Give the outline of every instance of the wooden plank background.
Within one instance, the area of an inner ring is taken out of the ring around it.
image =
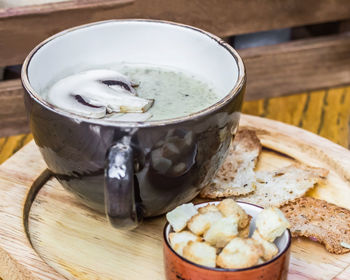
[[[350,33],[342,34],[302,40],[298,40],[270,46],[265,46],[239,50],[240,55],[242,56],[246,66],[248,79],[246,100],[251,100],[266,97],[280,96],[294,93],[348,84],[350,83]]]
[[[222,37],[253,32],[287,27],[291,27],[346,19],[350,17],[350,2],[346,0],[306,0],[256,0],[252,1],[240,0],[233,1],[229,0],[175,0],[171,1],[157,0],[110,0],[106,1],[95,1],[99,6],[91,4],[92,1],[74,1],[49,4],[45,5],[45,9],[38,9],[38,7],[24,7],[16,9],[0,10],[0,38],[6,38],[6,40],[0,40],[0,65],[11,65],[20,64],[29,51],[38,43],[49,36],[66,28],[94,21],[116,18],[145,18],[160,19],[180,22],[202,28]],[[81,4],[72,4],[74,2]]]
[[[326,138],[344,147],[350,149],[350,86],[336,88],[326,89],[316,91],[306,92],[289,96],[263,99],[255,101],[245,102],[242,109],[244,113],[272,119],[280,121],[300,127]]]
[[[23,89],[20,80],[9,80],[0,82],[0,121],[1,125],[0,130],[0,137],[4,136],[13,135],[24,133],[28,133],[29,129],[26,115],[24,106],[23,93]]]

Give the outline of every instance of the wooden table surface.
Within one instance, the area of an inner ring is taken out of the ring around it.
[[[291,95],[289,96],[265,99],[245,102],[243,108],[244,113],[260,116],[284,122],[300,127],[329,139],[338,144],[350,149],[350,86],[321,90]],[[32,134],[26,135],[18,135],[5,138],[0,138],[0,164],[32,139]]]

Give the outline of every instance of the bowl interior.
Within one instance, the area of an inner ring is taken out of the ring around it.
[[[39,99],[43,90],[55,81],[72,73],[95,68],[103,68],[113,64],[126,62],[128,63],[147,64],[170,67],[192,73],[209,82],[219,91],[219,100],[229,94],[244,74],[244,65],[234,50],[225,43],[214,36],[197,29],[179,24],[148,20],[114,20],[91,24],[74,28],[63,32],[56,35],[40,45],[35,49],[28,63],[27,73],[29,82],[34,91],[38,94]]]
[[[244,202],[241,202],[237,201],[237,202],[244,210],[248,215],[252,216],[252,219],[250,225],[250,232],[249,236],[250,238],[256,228],[255,225],[256,216],[263,210],[263,208],[256,205]],[[287,250],[289,246],[291,241],[291,237],[290,232],[289,230],[286,230],[283,234],[274,241],[275,245],[277,246],[279,251],[277,255],[271,260],[265,263],[271,262],[275,260],[276,259]],[[173,232],[172,228],[168,222],[165,229],[165,236],[166,240],[165,240],[169,247],[171,248],[168,237],[169,233]],[[208,204],[212,204],[216,205],[221,202],[219,201],[214,201],[212,202],[208,202],[195,205],[197,209],[204,206]],[[226,270],[224,271],[229,270],[231,269],[211,268],[209,269]],[[232,269],[233,271],[240,270],[242,269]],[[254,266],[250,268],[257,267],[255,266]],[[257,265],[260,266],[262,265]]]

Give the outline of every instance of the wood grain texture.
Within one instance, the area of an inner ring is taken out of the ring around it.
[[[0,245],[10,257],[32,273],[26,278],[14,278],[18,275],[24,277],[22,272],[11,273],[7,279],[64,279],[63,274],[69,279],[164,279],[162,263],[161,243],[164,218],[148,219],[137,231],[127,232],[115,231],[109,226],[104,216],[95,213],[81,204],[69,193],[65,191],[55,179],[46,181],[49,175],[44,173],[45,165],[40,156],[37,147],[31,142],[3,164],[0,169],[0,209]],[[342,206],[349,208],[349,196],[345,195],[350,189],[350,181],[348,167],[350,163],[350,151],[312,133],[275,121],[244,115],[241,122],[242,126],[256,129],[263,146],[277,150],[264,150],[258,165],[259,169],[274,169],[295,161],[286,155],[292,155],[295,159],[311,165],[325,167],[331,171],[327,183],[320,185],[311,194]],[[289,279],[330,279],[341,276],[350,264],[350,254],[340,255],[331,255],[321,245],[305,239],[293,239]],[[36,252],[31,248],[23,230],[23,221],[21,216],[23,212],[28,214],[29,220],[27,229]],[[33,200],[35,189],[39,189],[39,182],[45,183]],[[45,264],[41,258],[54,267],[58,274]],[[28,191],[35,180],[33,191]],[[0,271],[0,278],[5,273]]]
[[[348,266],[345,270],[338,274],[334,279],[335,280],[346,280],[350,279],[350,266]]]
[[[25,6],[40,5],[50,3],[54,3],[66,1],[71,1],[69,0],[0,0],[0,8],[4,9],[7,8],[21,7]]]
[[[340,145],[350,149],[350,86],[325,90],[315,91],[288,96],[251,101],[243,103],[243,112],[249,114],[276,120],[297,126],[326,138]]]
[[[41,258],[31,250],[17,250],[20,248],[30,248],[30,243],[27,237],[24,227],[23,215],[25,212],[26,199],[30,199],[33,194],[30,190],[30,186],[39,187],[41,182],[39,174],[45,174],[46,166],[38,152],[38,150],[33,141],[0,166],[0,179],[1,183],[0,192],[0,210],[0,221],[8,221],[8,223],[2,223],[0,227],[0,240],[1,248],[6,251],[6,254],[2,254],[0,260],[9,263],[10,267],[13,271],[8,269],[0,270],[0,277],[6,280],[11,280],[24,279],[28,280],[41,279],[63,279],[54,270],[44,264]],[[11,232],[11,238],[9,236],[6,232]]]
[[[289,42],[275,45],[244,49],[239,51],[244,60],[247,70],[247,76],[248,78],[246,100],[250,100],[285,95],[293,93],[349,84],[350,80],[350,33],[345,33],[340,35],[335,35]]]
[[[0,36],[7,39],[0,41],[0,66],[21,64],[26,56],[35,45],[52,35],[67,28],[82,24],[99,20],[113,18],[116,11],[123,6],[133,2],[129,0],[111,0],[107,1],[94,1],[94,3],[88,3],[92,1],[81,1],[81,5],[72,4],[73,1],[57,3],[51,3],[43,5],[12,8],[0,10]]]
[[[0,280],[4,280],[9,279],[15,275],[16,275],[16,280],[24,280],[31,279],[32,275],[30,271],[29,271],[17,261],[12,258],[4,249],[0,248]]]
[[[117,231],[110,226],[105,217],[94,212],[78,203],[74,196],[67,193],[54,178],[48,182],[39,192],[29,214],[29,233],[35,249],[44,260],[62,275],[69,279],[102,279],[106,280],[121,279],[164,279],[164,274],[162,248],[162,232],[165,221],[164,217],[146,221],[142,226],[131,232]],[[68,207],[52,207],[52,201],[60,201]],[[54,243],[54,246],[45,246],[50,243]],[[42,215],[42,208],[46,214]]]
[[[243,0],[194,0],[190,1],[184,0],[169,1],[157,0],[136,0],[131,6],[129,0],[110,0],[108,1],[92,1],[96,4],[87,5],[90,1],[77,1],[80,5],[72,5],[73,1],[35,6],[13,8],[0,11],[0,37],[7,39],[0,42],[0,65],[9,65],[20,64],[31,49],[42,40],[57,32],[70,27],[95,21],[117,18],[147,18],[167,20],[180,22],[201,28],[223,37],[238,34],[310,24],[347,19],[350,14],[350,3],[346,0],[310,0],[306,2],[302,0],[278,0],[274,1],[266,0],[247,1]]]
[[[29,131],[28,123],[25,111],[23,96],[24,92],[21,85],[20,80],[11,80],[7,81],[0,81],[0,125],[1,123],[0,132],[0,137],[24,133],[28,133]]]
[[[15,153],[26,144],[33,139],[32,135],[30,134],[20,134],[22,135],[17,135],[9,137],[4,138],[0,138],[0,164],[6,160],[8,158]]]
[[[48,0],[43,3],[34,3],[37,1],[25,1],[25,5],[23,2],[16,6],[17,5],[11,2],[10,7],[7,6],[0,8],[0,18],[18,17],[22,16],[33,15],[48,14],[54,12],[62,11],[79,10],[90,9],[103,8],[107,8],[111,6],[122,6],[132,4],[135,0],[105,0],[102,2],[98,0],[62,0],[60,1]]]

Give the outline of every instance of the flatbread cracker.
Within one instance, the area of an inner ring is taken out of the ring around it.
[[[290,229],[293,237],[303,236],[308,237],[317,242],[324,244],[329,253],[342,254],[350,252],[350,248],[344,247],[344,244],[350,244],[350,210],[340,207],[322,200],[309,197],[303,197],[292,201],[280,208],[289,221],[291,225]]]
[[[200,197],[205,198],[213,198],[211,199],[244,195],[251,193],[255,190],[255,174],[254,170],[260,153],[262,149],[260,141],[256,135],[255,131],[245,129],[238,132],[233,142],[231,143],[228,154],[223,164],[210,184],[203,189],[200,194]]]
[[[329,171],[322,168],[311,167],[300,164],[293,164],[273,172],[269,171],[264,171],[256,172],[256,188],[255,192],[247,196],[238,198],[239,201],[247,202],[259,205],[259,206],[266,207],[273,206],[278,207],[290,201],[305,195],[307,191],[314,187],[315,184],[325,179]]]

